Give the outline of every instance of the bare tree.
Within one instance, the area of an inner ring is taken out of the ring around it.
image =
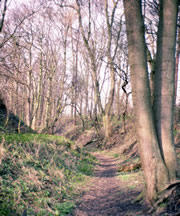
[[[128,43],[128,51],[131,74],[131,79],[133,94],[133,100],[134,110],[136,117],[136,125],[139,143],[139,149],[146,180],[147,201],[152,204],[158,198],[158,193],[165,189],[169,185],[176,181],[177,167],[176,155],[174,150],[173,131],[174,82],[175,62],[175,46],[177,7],[178,1],[160,1],[160,19],[158,29],[158,38],[156,59],[155,80],[154,108],[152,112],[150,89],[147,66],[146,47],[144,33],[144,26],[140,1],[124,0],[124,4]]]

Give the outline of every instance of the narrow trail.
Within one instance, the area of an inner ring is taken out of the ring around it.
[[[134,215],[132,216],[141,215],[145,215],[140,211],[144,208],[141,205],[133,203],[134,198],[138,195],[139,191],[135,189],[131,189],[131,190],[126,187],[125,182],[121,182],[117,177],[117,159],[113,158],[100,154],[95,155],[99,162],[95,169],[93,176],[92,175],[92,180],[89,186],[89,190],[83,195],[79,201],[79,205],[77,207],[71,215],[74,216],[127,216]]]

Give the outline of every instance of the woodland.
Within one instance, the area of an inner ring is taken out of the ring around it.
[[[175,0],[39,0],[0,0],[0,155],[0,216],[79,216],[158,215],[180,215],[180,210],[180,84],[178,79],[180,46],[180,2]]]

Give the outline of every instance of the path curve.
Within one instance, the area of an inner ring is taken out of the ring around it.
[[[117,174],[117,159],[108,157],[108,156],[100,154],[95,155],[99,162],[95,169],[89,189],[82,197],[77,207],[71,215],[74,216],[116,216],[145,215],[141,213],[142,206],[138,204],[133,203],[134,198],[138,195],[138,191],[134,190],[126,190],[121,188],[122,183],[116,178]],[[122,187],[125,188],[127,187]]]

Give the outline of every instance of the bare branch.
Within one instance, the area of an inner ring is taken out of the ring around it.
[[[7,1],[9,0],[5,0],[4,3],[4,5],[2,13],[2,18],[0,22],[0,32],[2,32],[4,22],[7,9]],[[1,0],[0,2],[1,4]]]

